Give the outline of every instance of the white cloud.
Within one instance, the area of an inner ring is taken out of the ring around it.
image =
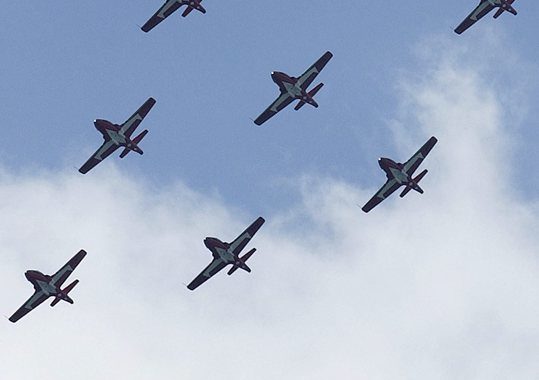
[[[456,58],[430,56],[428,75],[419,82],[405,81],[401,87],[404,111],[393,127],[403,160],[432,134],[441,140],[423,165],[431,171],[424,180],[425,195],[413,193],[401,201],[397,195],[366,216],[355,205],[367,201],[376,189],[359,189],[331,179],[307,178],[298,179],[302,202],[291,210],[276,210],[251,244],[259,249],[251,263],[254,273],[220,274],[193,293],[181,284],[190,281],[211,259],[201,240],[210,234],[229,241],[257,216],[229,208],[222,199],[200,194],[179,184],[162,190],[123,175],[110,164],[84,177],[71,172],[23,175],[4,172],[0,179],[0,239],[4,290],[0,308],[8,316],[32,293],[22,274],[30,267],[52,273],[81,247],[90,252],[74,276],[82,281],[72,294],[76,305],[61,304],[52,310],[45,304],[15,325],[0,323],[1,379],[160,379],[411,379],[533,379],[539,374],[539,283],[537,255],[538,210],[533,204],[518,200],[511,182],[515,159],[512,136],[501,115],[504,107],[476,69],[460,67]]]

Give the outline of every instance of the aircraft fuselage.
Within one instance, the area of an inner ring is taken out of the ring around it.
[[[486,1],[480,4],[476,9],[474,13],[471,17],[472,20],[476,20],[478,19],[478,15],[482,12],[490,5],[497,7],[501,6],[503,1],[501,0],[486,0]]]
[[[379,164],[383,171],[385,172],[388,179],[394,179],[400,184],[407,184],[411,182],[411,178],[403,169],[404,165],[400,163],[396,163],[396,162],[388,158],[379,158]]]
[[[237,257],[234,254],[230,249],[230,245],[216,238],[208,237],[204,240],[205,246],[211,251],[213,256],[220,259],[224,262],[229,263],[233,263],[237,261]]]
[[[44,274],[38,271],[30,270],[25,273],[25,276],[29,282],[31,282],[34,287],[35,291],[41,291],[49,296],[53,296],[57,295],[60,291],[57,287],[52,284],[51,285],[52,277]]]
[[[227,264],[233,264],[238,266],[245,270],[250,271],[246,264],[233,252],[229,243],[223,242],[217,238],[207,237],[204,241],[205,246],[211,251],[213,256],[219,259],[223,262]]]
[[[413,189],[423,194],[423,190],[419,186],[415,179],[410,176],[404,169],[404,165],[402,163],[398,163],[388,158],[379,158],[379,164],[382,169],[386,174],[387,178],[390,180],[395,179],[399,185],[404,185]]]
[[[313,101],[311,96],[300,86],[297,83],[299,79],[290,76],[282,72],[275,71],[271,73],[272,80],[277,84],[282,92],[286,92],[292,97],[303,101],[307,103],[311,103]]]
[[[94,123],[95,128],[103,135],[105,139],[110,138],[116,145],[125,147],[142,155],[142,150],[138,146],[138,145],[129,138],[120,132],[120,126],[109,121],[101,119],[96,119]]]
[[[173,5],[177,3],[186,4],[186,2],[184,1],[172,0],[168,0],[162,8],[160,12],[158,13],[158,17],[162,18],[164,19],[167,12]]]

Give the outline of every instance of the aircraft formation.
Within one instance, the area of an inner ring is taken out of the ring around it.
[[[121,124],[116,124],[107,120],[99,119],[94,120],[94,127],[102,134],[104,141],[94,154],[80,167],[79,172],[85,175],[119,148],[123,148],[119,158],[123,158],[132,151],[142,155],[144,151],[138,146],[149,131],[144,130],[134,138],[131,137],[155,105],[157,101],[150,96],[131,117]],[[318,104],[313,97],[320,91],[324,84],[320,83],[309,90],[310,86],[333,57],[331,51],[327,51],[299,77],[293,77],[281,72],[275,71],[271,73],[271,78],[279,88],[279,96],[253,121],[256,125],[261,126],[293,102],[299,100],[293,110],[300,110],[306,103],[318,109]],[[193,291],[226,267],[231,266],[226,274],[231,275],[239,269],[252,272],[246,262],[257,251],[254,247],[241,256],[241,253],[266,221],[260,216],[236,238],[228,243],[213,237],[206,237],[203,242],[212,255],[212,262],[186,286]],[[73,299],[68,295],[80,281],[76,280],[62,289],[64,283],[86,256],[87,252],[82,249],[53,275],[47,275],[35,270],[28,270],[24,275],[34,288],[34,294],[8,319],[14,324],[52,296],[51,307],[63,301],[73,304]],[[428,174],[426,169],[414,177],[414,174],[438,141],[433,135],[411,158],[404,163],[400,163],[388,158],[379,158],[379,165],[386,175],[387,180],[380,189],[362,208],[366,214],[404,185],[401,198],[413,190],[421,194],[425,191],[418,184]],[[185,17],[195,10],[205,15],[206,10],[201,4],[203,0],[167,0],[141,28],[146,34],[179,9],[185,7],[181,16]],[[454,31],[458,34],[462,34],[479,20],[496,8],[495,19],[505,12],[516,15],[517,11],[512,6],[515,0],[480,0],[479,4]]]

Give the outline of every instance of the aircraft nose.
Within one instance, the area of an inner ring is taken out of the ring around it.
[[[390,161],[389,159],[382,157],[378,159],[378,162],[380,167],[385,171],[390,165],[389,163]]]

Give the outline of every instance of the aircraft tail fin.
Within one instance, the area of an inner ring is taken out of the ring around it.
[[[401,198],[405,196],[412,189],[422,194],[425,192],[423,190],[418,184],[424,176],[428,173],[428,169],[423,170],[419,175],[412,179],[412,182],[408,185],[406,187],[402,192],[400,195]]]
[[[308,101],[308,103],[315,107],[316,108],[318,108],[318,104],[314,101],[314,97],[317,93],[323,86],[325,84],[321,83],[320,84],[313,88],[308,94],[310,101]],[[302,108],[307,102],[306,102],[302,100],[297,104],[294,108],[296,111]]]
[[[63,300],[71,304],[73,304],[74,303],[72,299],[68,296],[68,293],[78,284],[79,280],[75,280],[69,285],[65,288],[60,291],[60,292],[52,302],[50,307],[53,307],[62,300]]]
[[[139,147],[138,149],[138,145],[148,132],[148,130],[145,130],[142,132],[132,140],[133,145],[134,145],[137,147],[138,151],[136,149],[135,151],[140,154],[143,154],[142,150]],[[120,158],[124,158],[132,149],[126,147],[122,152],[120,155]]]
[[[245,264],[248,259],[255,253],[256,249],[257,248],[253,248],[247,253],[239,259],[241,265],[238,265],[238,263],[235,263],[233,267],[229,270],[228,275],[231,275],[239,268],[246,270],[247,272],[251,272],[251,269]]]

